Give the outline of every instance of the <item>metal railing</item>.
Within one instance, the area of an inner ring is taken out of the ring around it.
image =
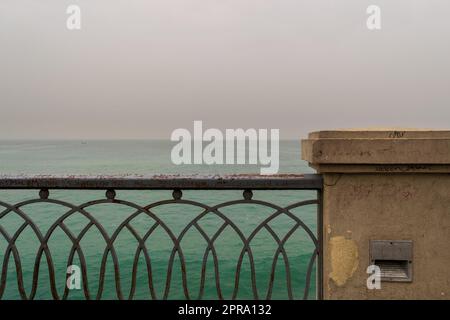
[[[1,274],[0,283],[0,299],[10,299],[5,292],[6,285],[11,286],[11,280],[7,281],[12,262],[15,266],[16,288],[20,299],[37,299],[41,263],[46,263],[52,299],[68,299],[70,291],[65,284],[62,296],[58,291],[57,276],[67,281],[69,274],[58,275],[54,265],[55,254],[51,250],[48,243],[56,229],[61,229],[70,241],[71,247],[67,249],[67,266],[74,265],[74,256],[78,256],[82,279],[82,291],[85,299],[101,299],[104,291],[107,259],[111,256],[114,269],[114,291],[118,299],[133,299],[137,284],[137,267],[141,254],[145,259],[149,298],[169,298],[174,268],[174,262],[177,258],[181,266],[181,290],[185,299],[200,299],[204,297],[205,284],[214,285],[218,299],[236,299],[238,296],[244,257],[248,258],[250,270],[251,293],[254,299],[271,299],[279,257],[284,263],[283,271],[288,299],[310,298],[311,282],[315,283],[315,298],[322,299],[322,179],[320,175],[293,175],[262,176],[254,175],[208,176],[50,176],[43,175],[27,176],[0,176],[0,190],[8,192],[14,189],[38,191],[38,196],[15,203],[9,203],[0,195],[0,241],[7,243],[0,251]],[[301,296],[292,285],[293,270],[297,272],[290,264],[285,246],[290,237],[298,230],[303,230],[312,248],[310,258],[303,273],[305,278]],[[239,238],[241,246],[235,266],[233,280],[227,282],[232,288],[231,295],[226,296],[223,291],[224,282],[220,275],[220,260],[215,243],[227,227]],[[183,250],[182,242],[187,233],[193,230],[197,231],[206,244],[201,263],[199,293],[194,297],[188,285],[190,275],[186,268],[187,255]],[[163,230],[170,239],[171,248],[165,276],[165,284],[161,294],[157,295],[154,283],[158,277],[153,266],[152,252],[148,247],[148,241],[156,229]],[[274,241],[276,248],[268,258],[271,264],[266,293],[262,294],[258,288],[255,269],[255,257],[251,242],[263,230],[268,233],[267,241]],[[100,270],[97,280],[98,288],[95,295],[90,287],[86,257],[81,242],[90,229],[96,229],[101,236],[103,245],[100,265],[95,266]],[[129,294],[124,292],[119,260],[115,243],[122,230],[128,230],[137,242],[134,252],[128,252],[133,262]],[[260,222],[256,222],[246,235],[230,216],[222,212],[228,207],[251,205],[272,210],[270,214]],[[174,204],[198,208],[201,212],[183,226],[181,232],[175,232],[156,211],[160,207]],[[272,202],[256,199],[253,193],[260,190],[277,190],[282,193],[288,190],[313,190],[313,198],[295,202],[285,206],[280,206]],[[105,204],[124,206],[133,210],[110,233],[90,210],[94,207]],[[227,190],[242,190],[242,197],[213,204],[208,204],[183,196],[183,190],[219,190],[222,194]],[[115,194],[119,190],[173,190],[171,198],[140,205],[133,201],[122,199]],[[37,223],[24,209],[28,206],[42,203],[64,208],[64,212],[50,222],[46,231],[41,230]],[[22,264],[23,257],[16,242],[28,226],[37,240],[37,251],[33,257],[35,262],[33,266]],[[55,198],[59,190],[76,190],[82,194],[88,190],[106,190],[105,197],[76,204]],[[312,204],[317,215],[317,230],[313,231],[293,210]],[[76,215],[82,215],[88,222],[77,235],[69,229],[66,221]],[[139,233],[132,224],[133,220],[143,214],[152,220],[152,226],[145,229],[145,233]],[[279,216],[285,216],[291,221],[283,236],[278,235],[271,224]],[[221,221],[214,233],[206,232],[200,221],[210,214]],[[13,232],[7,230],[5,219],[11,215],[19,216],[21,223]],[[207,282],[206,267],[211,256],[214,270],[211,281]],[[27,291],[23,275],[27,268],[32,275],[31,288]]]

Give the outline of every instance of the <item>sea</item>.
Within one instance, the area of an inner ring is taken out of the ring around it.
[[[183,259],[176,251],[170,265],[174,244],[167,230],[159,224],[145,240],[145,256],[135,235],[127,228],[122,228],[114,242],[115,257],[110,252],[104,257],[106,243],[102,232],[94,225],[85,232],[79,243],[83,258],[75,251],[70,275],[68,299],[86,299],[82,286],[88,286],[91,299],[119,299],[118,291],[126,299],[173,299],[200,298],[205,299],[232,298],[235,292],[237,299],[255,299],[254,280],[258,298],[288,299],[290,286],[292,299],[302,299],[306,283],[306,271],[314,249],[314,244],[302,227],[295,230],[284,244],[285,254],[276,255],[278,244],[268,230],[262,228],[250,242],[253,263],[246,252],[239,267],[238,259],[243,250],[243,240],[232,227],[227,226],[214,241],[216,262],[203,235],[211,237],[222,227],[224,220],[211,212],[197,221],[204,235],[194,226],[186,230],[183,229],[203,211],[195,206],[168,203],[154,208],[154,213],[176,237],[182,236],[180,243]],[[193,174],[212,175],[254,173],[260,173],[259,165],[174,165],[170,158],[174,142],[159,140],[71,141],[0,141],[0,175],[52,174],[56,175]],[[39,261],[36,257],[40,244],[36,230],[45,236],[56,220],[69,211],[67,207],[53,203],[29,203],[20,208],[37,228],[27,225],[18,235],[15,243],[19,257],[25,295],[37,299],[52,299],[48,261],[44,254]],[[2,269],[0,276],[0,294],[2,299],[20,299],[17,270],[13,254],[6,255],[8,244],[5,234],[12,237],[26,221],[14,212],[6,212],[5,204],[15,205],[24,201],[39,198],[37,190],[0,190],[0,265]],[[58,227],[52,231],[48,244],[58,296],[62,298],[67,282],[68,261],[73,243],[65,231]],[[245,237],[249,236],[262,221],[274,213],[274,209],[254,204],[241,204],[222,208],[222,213],[232,221]],[[85,208],[102,225],[107,235],[112,236],[122,222],[136,210],[121,204],[101,203]],[[299,141],[280,141],[280,173],[314,173],[301,158]],[[254,191],[253,199],[262,200],[284,207],[303,200],[316,198],[315,192],[306,190],[282,191]],[[242,199],[242,191],[184,190],[182,198],[212,205]],[[143,206],[159,201],[173,199],[171,190],[124,191],[118,190],[115,198]],[[76,205],[105,198],[105,190],[50,190],[50,198]],[[306,205],[291,211],[315,233],[317,226],[317,205]],[[268,223],[279,239],[283,239],[295,225],[295,221],[283,213]],[[90,224],[88,219],[80,213],[75,213],[64,220],[64,225],[75,238]],[[141,238],[155,225],[155,219],[141,213],[130,221],[130,226]],[[315,299],[315,270],[314,266],[308,298]],[[77,270],[83,266],[81,260],[85,261],[87,278],[79,280]],[[118,269],[114,268],[113,259],[117,259]],[[272,268],[275,272],[271,280]],[[105,268],[101,270],[102,260]]]

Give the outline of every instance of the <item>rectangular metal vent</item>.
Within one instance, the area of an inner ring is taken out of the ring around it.
[[[381,272],[381,281],[392,282],[412,282],[412,272],[413,252],[412,241],[408,240],[370,240],[370,263],[379,267]]]

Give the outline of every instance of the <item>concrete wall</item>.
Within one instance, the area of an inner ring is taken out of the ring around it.
[[[450,299],[450,131],[403,130],[380,129],[376,130],[347,130],[315,132],[302,142],[302,157],[324,175],[323,239],[324,243],[324,298],[330,299]],[[412,282],[381,282],[381,289],[368,290],[366,283],[369,274],[365,272],[370,263],[369,252],[369,240],[413,240]]]

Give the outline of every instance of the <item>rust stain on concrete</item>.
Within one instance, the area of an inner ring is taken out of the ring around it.
[[[336,236],[331,238],[329,242],[330,246],[331,262],[331,272],[329,276],[335,283],[336,285],[340,286],[344,285],[347,281],[354,273],[358,267],[358,249],[355,241],[351,239],[347,239],[343,236]]]

